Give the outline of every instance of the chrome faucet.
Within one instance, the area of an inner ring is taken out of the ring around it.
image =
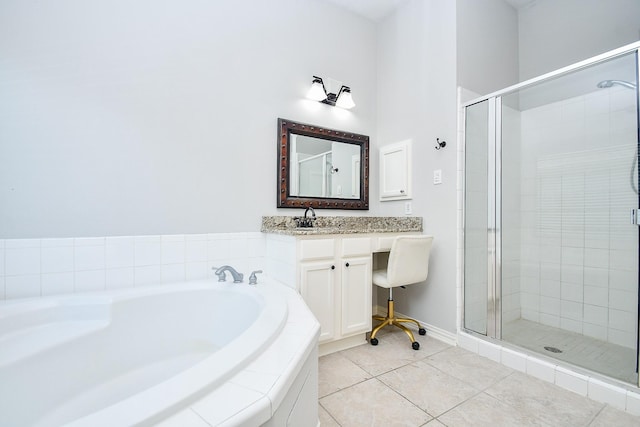
[[[226,281],[226,277],[225,272],[228,271],[232,275],[234,283],[241,283],[243,280],[243,274],[236,271],[233,267],[226,265],[219,268],[215,267],[212,268],[216,270],[215,273],[218,277],[218,282]]]

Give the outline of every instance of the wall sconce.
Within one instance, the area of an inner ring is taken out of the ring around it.
[[[349,109],[354,108],[355,104],[352,98],[351,91],[348,86],[341,85],[340,89],[336,93],[331,91],[332,87],[328,92],[321,77],[313,76],[312,86],[307,94],[307,98],[309,99],[345,109]]]

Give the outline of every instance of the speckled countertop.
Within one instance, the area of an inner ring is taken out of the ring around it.
[[[333,234],[376,233],[397,232],[422,232],[422,217],[377,217],[355,216],[318,216],[312,228],[298,228],[293,216],[262,216],[262,222],[261,231],[267,233],[272,233],[290,235],[310,235]]]

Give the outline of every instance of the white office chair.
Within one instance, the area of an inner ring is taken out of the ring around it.
[[[393,288],[423,282],[428,277],[428,262],[434,236],[400,236],[395,239],[390,250],[387,269],[373,271],[372,280],[374,285],[389,289],[388,310],[386,317],[378,316],[373,316],[374,320],[382,321],[382,323],[373,329],[370,336],[370,343],[375,346],[379,343],[376,335],[382,328],[388,325],[393,325],[401,329],[409,336],[414,350],[419,350],[419,344],[414,338],[413,333],[401,323],[412,322],[418,326],[420,335],[425,335],[426,331],[416,320],[409,318],[396,318],[394,311]]]

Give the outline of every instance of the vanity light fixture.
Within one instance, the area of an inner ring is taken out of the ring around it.
[[[307,98],[312,100],[321,102],[330,105],[339,107],[345,109],[352,109],[355,105],[351,93],[350,87],[341,85],[337,93],[332,92],[327,90],[324,84],[323,79],[317,76],[313,76],[312,84],[307,94]]]

